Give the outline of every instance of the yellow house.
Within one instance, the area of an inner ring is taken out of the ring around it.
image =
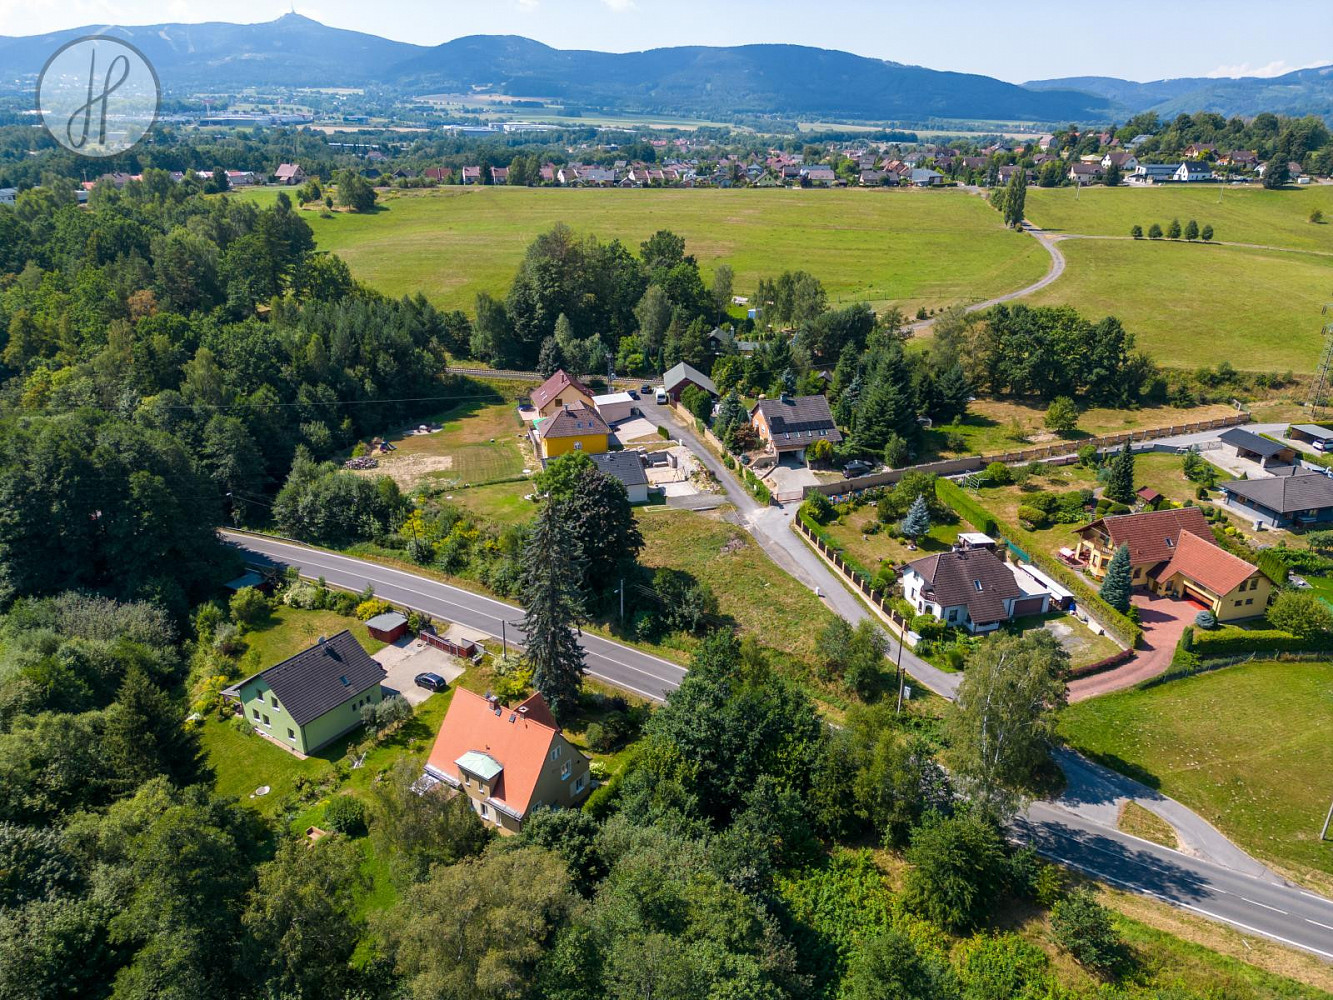
[[[537,434],[543,458],[548,460],[573,451],[582,451],[591,455],[608,452],[610,429],[600,415],[590,407],[573,406],[564,408],[538,423]]]
[[[1178,536],[1185,530],[1206,537],[1210,530],[1202,513],[1196,506],[1103,517],[1077,530],[1080,539],[1074,558],[1095,579],[1102,579],[1115,552],[1122,546],[1128,546],[1134,585],[1147,583],[1147,573],[1153,568],[1169,561],[1173,557]]]
[[[562,369],[557,371],[531,394],[532,405],[540,417],[548,417],[566,407],[580,405],[590,409],[594,408],[593,394],[577,378],[569,375]]]
[[[1273,584],[1258,568],[1207,539],[1183,530],[1178,537],[1172,559],[1153,575],[1152,589],[1159,593],[1192,601],[1207,607],[1221,623],[1263,615],[1273,592]]]

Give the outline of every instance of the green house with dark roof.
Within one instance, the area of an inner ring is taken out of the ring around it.
[[[381,682],[386,675],[382,666],[370,656],[350,631],[345,630],[293,656],[246,679],[223,693],[239,703],[254,730],[303,755],[310,754],[360,725],[362,707],[382,700]]]

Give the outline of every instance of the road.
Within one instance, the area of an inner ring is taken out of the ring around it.
[[[1129,891],[1134,891],[1333,960],[1333,903],[1283,882],[1256,864],[1183,806],[1081,758],[1061,761],[1070,780],[1064,796],[1057,803],[1034,802],[1018,822],[1016,833],[1047,856]],[[223,531],[223,536],[239,548],[248,562],[297,566],[305,577],[323,577],[330,584],[358,591],[371,584],[378,596],[499,637],[505,633],[512,640],[518,625],[501,626],[501,622],[520,623],[523,611],[515,606],[401,570],[268,537]],[[662,699],[682,681],[686,668],[627,646],[585,633],[581,639],[590,676],[654,699]],[[1174,823],[1183,824],[1182,836],[1188,847],[1210,858],[1192,857],[1125,835],[1114,828],[1115,805],[1123,798],[1133,798]],[[834,580],[835,592],[847,593]]]
[[[322,577],[331,585],[356,592],[373,585],[376,596],[514,643],[521,643],[523,612],[521,608],[447,584],[390,567],[274,539],[224,530],[222,536],[239,548],[248,562],[297,567],[308,579]],[[580,639],[589,676],[654,700],[661,700],[679,685],[687,670],[664,659],[586,632]]]

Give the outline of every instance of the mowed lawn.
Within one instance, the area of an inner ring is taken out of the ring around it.
[[[1320,311],[1333,289],[1333,258],[1303,253],[1251,250],[1160,241],[1063,240],[1059,245],[1069,264],[1062,278],[1023,302],[1034,305],[1072,305],[1091,319],[1115,315],[1137,337],[1137,346],[1162,364],[1181,367],[1214,366],[1224,359],[1240,370],[1311,372],[1315,367],[1322,344]]]
[[[1309,223],[1309,217],[1316,207],[1333,223],[1333,188],[1321,185],[1278,191],[1265,190],[1258,186],[1239,188],[1226,186],[1219,201],[1217,184],[1111,188],[1093,187],[1076,192],[1072,188],[1028,189],[1025,213],[1034,224],[1050,231],[1091,235],[1128,236],[1133,225],[1141,225],[1145,233],[1155,221],[1165,230],[1174,217],[1184,226],[1189,219],[1214,226],[1215,240],[1333,252],[1333,225]]]
[[[813,658],[820,633],[833,617],[817,596],[777,566],[744,530],[716,517],[690,512],[658,508],[638,511],[638,522],[646,543],[638,561],[651,570],[664,567],[685,571],[709,586],[718,599],[720,614],[735,621],[742,633],[754,636],[761,644],[805,659]]]
[[[1333,873],[1333,843],[1319,843],[1319,831],[1333,794],[1333,663],[1256,662],[1228,668],[1144,690],[1130,690],[1070,705],[1061,715],[1060,732],[1071,745],[1127,773],[1152,776],[1164,792],[1196,810],[1248,850],[1288,870]]]
[[[1048,256],[1031,238],[1005,230],[997,213],[978,197],[961,191],[865,190],[653,190],[451,187],[420,191],[381,192],[378,210],[369,214],[303,212],[321,249],[339,253],[357,278],[392,296],[422,292],[438,306],[472,310],[477,292],[504,295],[532,238],[560,222],[605,241],[619,239],[632,249],[661,228],[686,237],[688,252],[695,255],[708,279],[717,263],[734,268],[736,294],[752,294],[759,278],[804,268],[824,282],[832,302],[894,303],[910,312],[983,299],[1031,284],[1048,270]],[[267,188],[242,195],[267,203],[277,192]]]

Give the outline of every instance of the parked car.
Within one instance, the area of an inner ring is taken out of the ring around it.
[[[627,395],[636,401],[640,399],[639,393],[632,389],[627,391]]]
[[[668,394],[664,389],[658,388],[655,393],[655,399],[658,404],[666,404],[668,401]]]
[[[435,692],[447,689],[448,683],[444,678],[433,672],[425,672],[417,675],[414,679],[416,686]]]
[[[858,477],[869,473],[873,468],[870,462],[855,459],[848,462],[844,467],[844,474],[847,479]]]
[[[643,394],[651,395],[653,391],[653,387],[649,384],[644,384],[640,386],[638,391]]]

